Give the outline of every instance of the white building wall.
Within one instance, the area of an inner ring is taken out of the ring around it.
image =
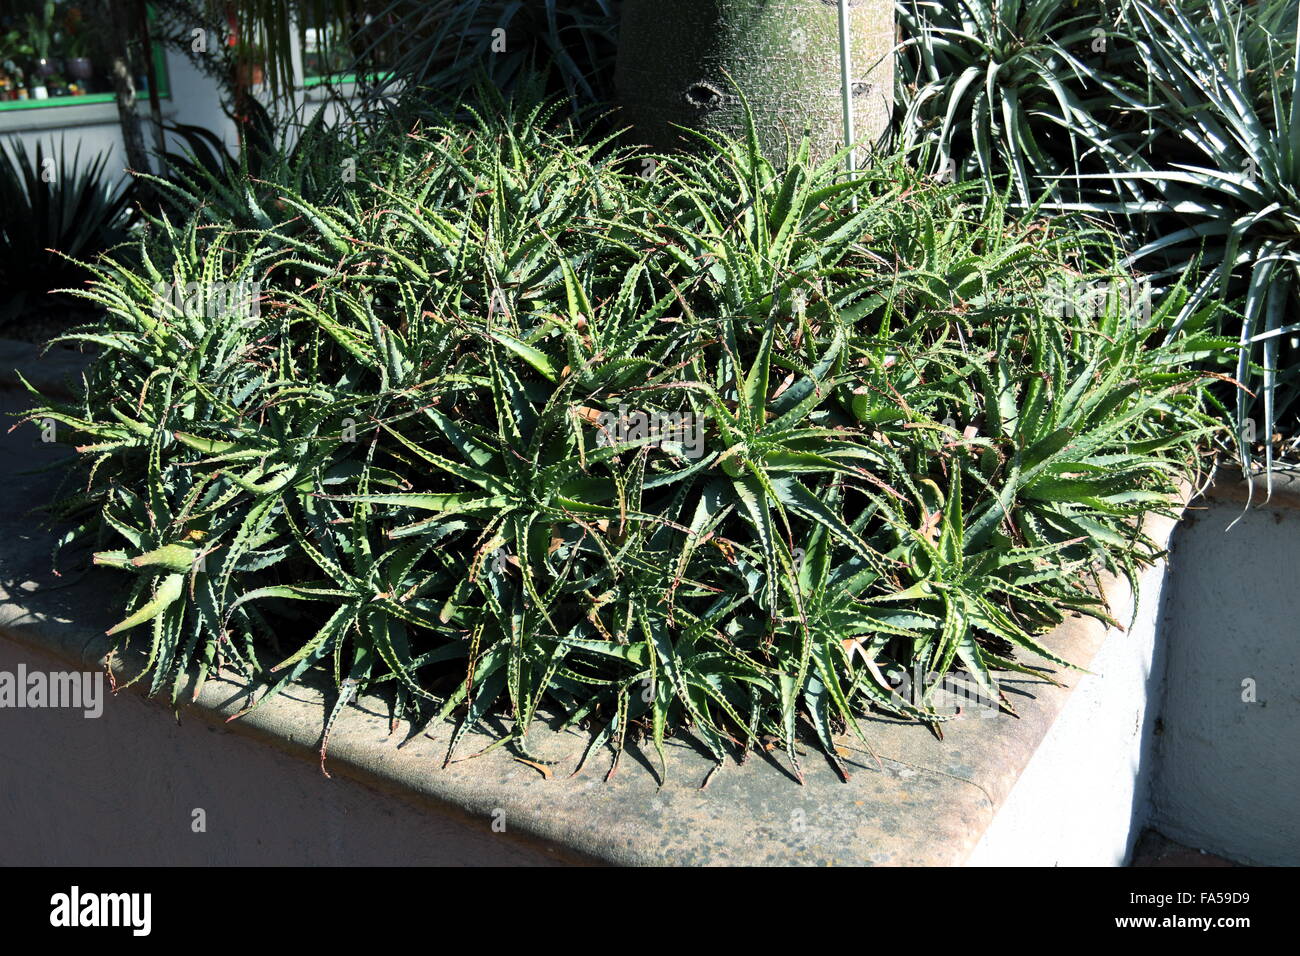
[[[79,148],[82,163],[106,151],[110,154],[107,167],[124,177],[127,164],[116,105],[112,102],[47,107],[0,112],[0,141],[8,143],[18,141],[32,155],[40,142],[48,152],[57,150],[61,141],[66,142],[69,150]],[[160,102],[164,121],[202,126],[214,131],[231,147],[237,142],[233,123],[222,113],[218,87],[182,54],[170,51],[166,56],[171,95]],[[153,135],[148,99],[137,100],[137,109],[144,120],[146,147],[152,150]],[[174,136],[167,141],[169,150],[180,145]]]

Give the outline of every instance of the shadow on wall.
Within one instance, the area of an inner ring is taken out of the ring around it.
[[[1164,687],[1151,691],[1162,703],[1153,731],[1154,753],[1143,752],[1144,770],[1150,767],[1151,825],[1172,839],[1240,862],[1267,865],[1300,865],[1300,815],[1296,811],[1300,780],[1300,563],[1300,492],[1288,488],[1275,492],[1270,504],[1243,512],[1244,502],[1220,499],[1195,504],[1175,533],[1171,557],[1172,572],[1162,606],[1158,652],[1163,658]],[[1257,486],[1256,502],[1264,496]]]
[[[1181,529],[1195,512],[1189,510],[1175,528],[1167,546],[1166,571],[1156,603],[1153,629],[1153,640],[1144,681],[1144,706],[1140,711],[1139,741],[1136,764],[1133,770],[1134,790],[1132,796],[1131,823],[1124,863],[1132,866],[1143,834],[1153,823],[1159,761],[1159,744],[1163,729],[1163,713],[1165,705],[1165,686],[1169,663],[1170,608],[1178,591],[1177,582],[1178,565],[1174,559]]]

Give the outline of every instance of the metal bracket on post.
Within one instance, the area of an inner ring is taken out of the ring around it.
[[[846,170],[851,178],[855,171],[854,148],[855,139],[852,94],[852,81],[849,6],[849,0],[838,0],[839,37],[841,69],[841,94],[843,110],[844,146],[848,151],[846,155]],[[858,207],[856,195],[851,199],[851,207],[855,213]]]

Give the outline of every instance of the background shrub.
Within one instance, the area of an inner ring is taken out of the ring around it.
[[[895,79],[900,134],[905,144],[930,144],[935,171],[959,180],[976,179],[994,194],[1009,187],[1022,204],[1031,204],[1050,192],[1055,198],[1080,199],[1078,173],[1121,171],[1124,155],[1141,149],[1151,141],[1144,113],[1146,88],[1136,82],[1136,48],[1116,0],[994,2],[990,0],[899,0],[897,14],[903,36]],[[1093,193],[1107,193],[1113,198],[1138,198],[1135,190],[1102,177],[1090,183]]]
[[[56,303],[50,291],[77,287],[90,276],[79,260],[89,260],[126,239],[132,219],[129,182],[115,183],[106,172],[107,153],[82,163],[79,147],[69,154],[63,141],[52,156],[40,142],[31,155],[17,141],[0,146],[0,206],[5,212],[0,227],[0,284],[5,300],[0,307],[0,328],[29,310]]]
[[[1099,0],[1066,5],[1050,0],[1008,3],[968,0],[953,4],[900,0],[899,19],[907,38],[899,53],[900,132],[906,142],[930,146],[937,169],[980,182],[991,196],[1009,190],[1022,209],[1044,200],[1053,211],[1082,213],[1107,220],[1119,233],[1129,255],[1124,265],[1150,273],[1158,293],[1186,281],[1192,290],[1183,307],[1191,316],[1209,296],[1225,302],[1220,329],[1238,341],[1236,369],[1217,392],[1237,430],[1237,455],[1248,469],[1257,450],[1271,479],[1275,429],[1286,415],[1294,431],[1296,326],[1285,318],[1300,304],[1295,243],[1300,215],[1296,154],[1298,23],[1294,0],[1198,0],[1177,4]]]
[[[1166,282],[1188,280],[1196,285],[1186,307],[1190,313],[1206,296],[1221,296],[1237,313],[1226,327],[1239,341],[1235,380],[1257,389],[1258,402],[1241,387],[1234,390],[1239,456],[1249,469],[1256,437],[1246,428],[1248,416],[1259,415],[1265,468],[1271,480],[1275,423],[1293,410],[1297,395],[1295,332],[1300,326],[1287,320],[1300,304],[1300,145],[1295,128],[1300,116],[1300,31],[1294,3],[1241,5],[1222,0],[1207,0],[1189,12],[1136,0],[1130,9],[1143,70],[1160,99],[1150,112],[1158,135],[1150,155],[1134,154],[1115,177],[1144,186],[1144,199],[1136,204],[1082,206],[1086,212],[1154,215],[1163,227],[1143,235],[1128,259]]]

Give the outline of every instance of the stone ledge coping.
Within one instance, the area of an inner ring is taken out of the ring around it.
[[[549,779],[502,748],[441,768],[453,725],[435,724],[397,749],[410,724],[390,736],[386,703],[367,697],[344,711],[331,732],[328,770],[482,826],[489,834],[493,815],[504,811],[508,834],[573,862],[648,865],[960,865],[966,860],[1070,696],[1071,689],[1012,674],[1001,682],[1021,717],[967,715],[945,723],[943,742],[919,725],[878,717],[864,720],[861,727],[881,761],[878,766],[851,734],[839,739],[852,780],[844,783],[822,754],[809,747],[801,759],[806,783],[798,784],[783,753],[756,753],[742,766],[730,760],[701,788],[714,764],[684,736],[667,742],[668,775],[661,787],[654,750],[629,744],[617,771],[606,783],[609,751],[594,754],[580,775],[569,777],[587,743],[586,734],[534,729],[529,746],[543,759],[563,760]],[[50,569],[51,538],[18,506],[0,515],[0,637],[54,654],[76,667],[103,669],[116,575],[102,568],[60,579]],[[226,726],[316,764],[321,731],[332,697],[300,685]],[[49,480],[23,471],[53,462],[57,446],[42,444],[29,426],[0,436],[0,486],[9,502],[39,503],[49,498]],[[1054,652],[1086,669],[1113,629],[1091,618],[1074,616],[1045,639]],[[219,723],[249,703],[249,688],[228,680],[210,680],[182,717]],[[1133,602],[1126,581],[1111,578],[1102,583],[1117,621],[1127,620]],[[473,731],[457,747],[460,758],[479,752],[495,738]],[[1152,515],[1145,528],[1154,541],[1167,542],[1174,519]],[[0,391],[0,411],[11,413],[27,407],[25,394]],[[159,719],[171,719],[167,701],[158,702]],[[114,664],[119,676],[137,663]]]
[[[1253,508],[1300,508],[1300,470],[1294,470],[1295,466],[1284,470],[1275,470],[1272,480],[1271,496],[1266,476],[1259,473],[1253,475],[1251,480],[1247,480],[1237,465],[1221,467],[1213,483],[1205,491],[1206,498],[1218,501],[1238,502]]]

